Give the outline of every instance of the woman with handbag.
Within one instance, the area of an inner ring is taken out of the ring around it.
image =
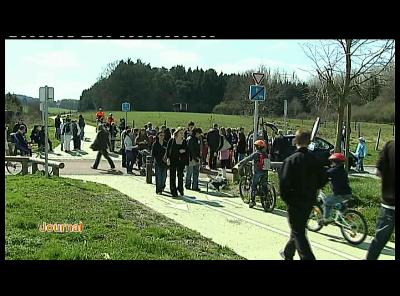
[[[183,172],[185,167],[189,162],[186,139],[185,141],[184,136],[184,130],[182,127],[178,127],[174,132],[172,137],[169,141],[167,147],[167,156],[166,154],[167,164],[170,169],[170,191],[173,197],[177,197],[179,192],[182,197],[184,195],[183,182],[183,178],[184,174]],[[176,187],[176,177],[178,177],[178,187]]]
[[[152,144],[151,155],[154,160],[156,180],[156,194],[161,194],[165,188],[167,173],[166,155],[167,143],[168,142],[164,141],[165,135],[163,131],[159,131],[157,134],[156,141]]]

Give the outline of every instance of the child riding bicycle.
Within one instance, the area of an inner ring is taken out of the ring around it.
[[[268,156],[266,152],[267,145],[264,140],[258,140],[254,142],[255,151],[251,155],[245,158],[238,163],[239,170],[249,161],[253,161],[253,174],[251,196],[251,200],[248,207],[253,208],[255,205],[255,198],[257,191],[257,185],[261,177],[265,176],[268,181],[268,171],[270,162]]]
[[[348,175],[344,167],[344,163],[346,159],[342,153],[333,153],[329,158],[333,167],[327,170],[333,193],[333,195],[327,197],[323,200],[324,206],[324,214],[322,222],[325,225],[330,223],[334,220],[331,216],[331,211],[335,204],[340,203],[351,198],[352,196],[352,192],[349,183]]]

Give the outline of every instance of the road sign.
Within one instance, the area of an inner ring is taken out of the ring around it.
[[[252,73],[253,80],[254,80],[256,84],[262,84],[260,83],[264,80],[265,74],[261,73]]]
[[[264,86],[255,85],[251,85],[250,87],[249,98],[252,101],[265,101],[266,94]]]
[[[47,87],[47,95],[46,92],[46,87],[40,87],[39,92],[39,94],[40,102],[44,102],[46,97],[47,97],[48,100],[54,100],[54,88],[52,87]]]
[[[122,111],[126,112],[130,111],[130,103],[126,102],[124,103],[122,103]]]

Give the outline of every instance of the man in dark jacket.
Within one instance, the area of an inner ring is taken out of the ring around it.
[[[186,168],[186,172],[185,189],[191,189],[195,191],[200,191],[198,184],[198,180],[199,176],[201,160],[202,146],[202,130],[199,128],[194,128],[192,131],[192,135],[188,136],[187,140],[189,157],[189,163]]]
[[[220,142],[220,136],[218,128],[218,124],[214,124],[213,128],[209,130],[209,131],[207,135],[207,141],[209,148],[209,165],[210,169],[217,169],[216,163],[217,161],[217,155],[218,149]]]
[[[284,160],[287,156],[288,152],[288,142],[283,135],[283,134],[282,130],[278,130],[277,134],[273,142],[271,152],[272,156],[272,160],[280,162]]]
[[[303,260],[316,260],[305,233],[306,224],[317,196],[317,191],[325,185],[328,181],[327,173],[321,163],[313,154],[309,153],[307,148],[310,142],[311,133],[298,130],[295,136],[295,140],[297,148],[296,152],[284,160],[282,166],[280,174],[280,182],[281,198],[287,204],[288,220],[291,231],[290,238],[284,249],[280,253],[285,260],[293,260],[296,249],[302,261]]]
[[[380,156],[377,163],[377,175],[381,177],[382,181],[382,200],[380,212],[376,228],[375,238],[372,241],[368,251],[366,259],[369,260],[377,260],[382,250],[390,238],[395,228],[395,189],[394,185],[395,181],[395,140],[386,143],[384,149],[380,152]]]
[[[55,135],[56,139],[60,140],[61,136],[61,132],[60,128],[61,124],[61,117],[59,113],[55,119],[55,125],[56,131]]]
[[[106,158],[111,168],[111,170],[115,170],[115,165],[109,155],[107,151],[107,148],[111,146],[110,140],[109,139],[109,135],[104,126],[104,125],[100,124],[98,128],[99,129],[96,138],[91,146],[91,147],[94,151],[98,151],[97,156],[95,162],[91,168],[93,169],[97,169],[102,155]]]

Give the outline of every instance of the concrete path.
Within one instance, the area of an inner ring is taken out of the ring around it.
[[[95,182],[107,185],[121,192],[183,225],[197,231],[221,245],[230,247],[238,254],[248,259],[280,260],[279,250],[283,248],[289,237],[289,230],[285,211],[277,210],[273,213],[265,213],[259,206],[250,210],[247,205],[242,202],[240,198],[231,197],[216,192],[202,193],[185,190],[185,196],[174,200],[168,193],[161,196],[155,194],[155,185],[146,184],[143,177],[133,176],[95,175],[65,175],[64,177]],[[319,233],[307,232],[317,259],[334,260],[355,260],[364,259],[372,237],[367,238],[365,242],[357,246],[352,246],[343,239],[339,228],[333,226],[323,227]],[[389,243],[380,256],[380,260],[395,260],[395,244]]]

